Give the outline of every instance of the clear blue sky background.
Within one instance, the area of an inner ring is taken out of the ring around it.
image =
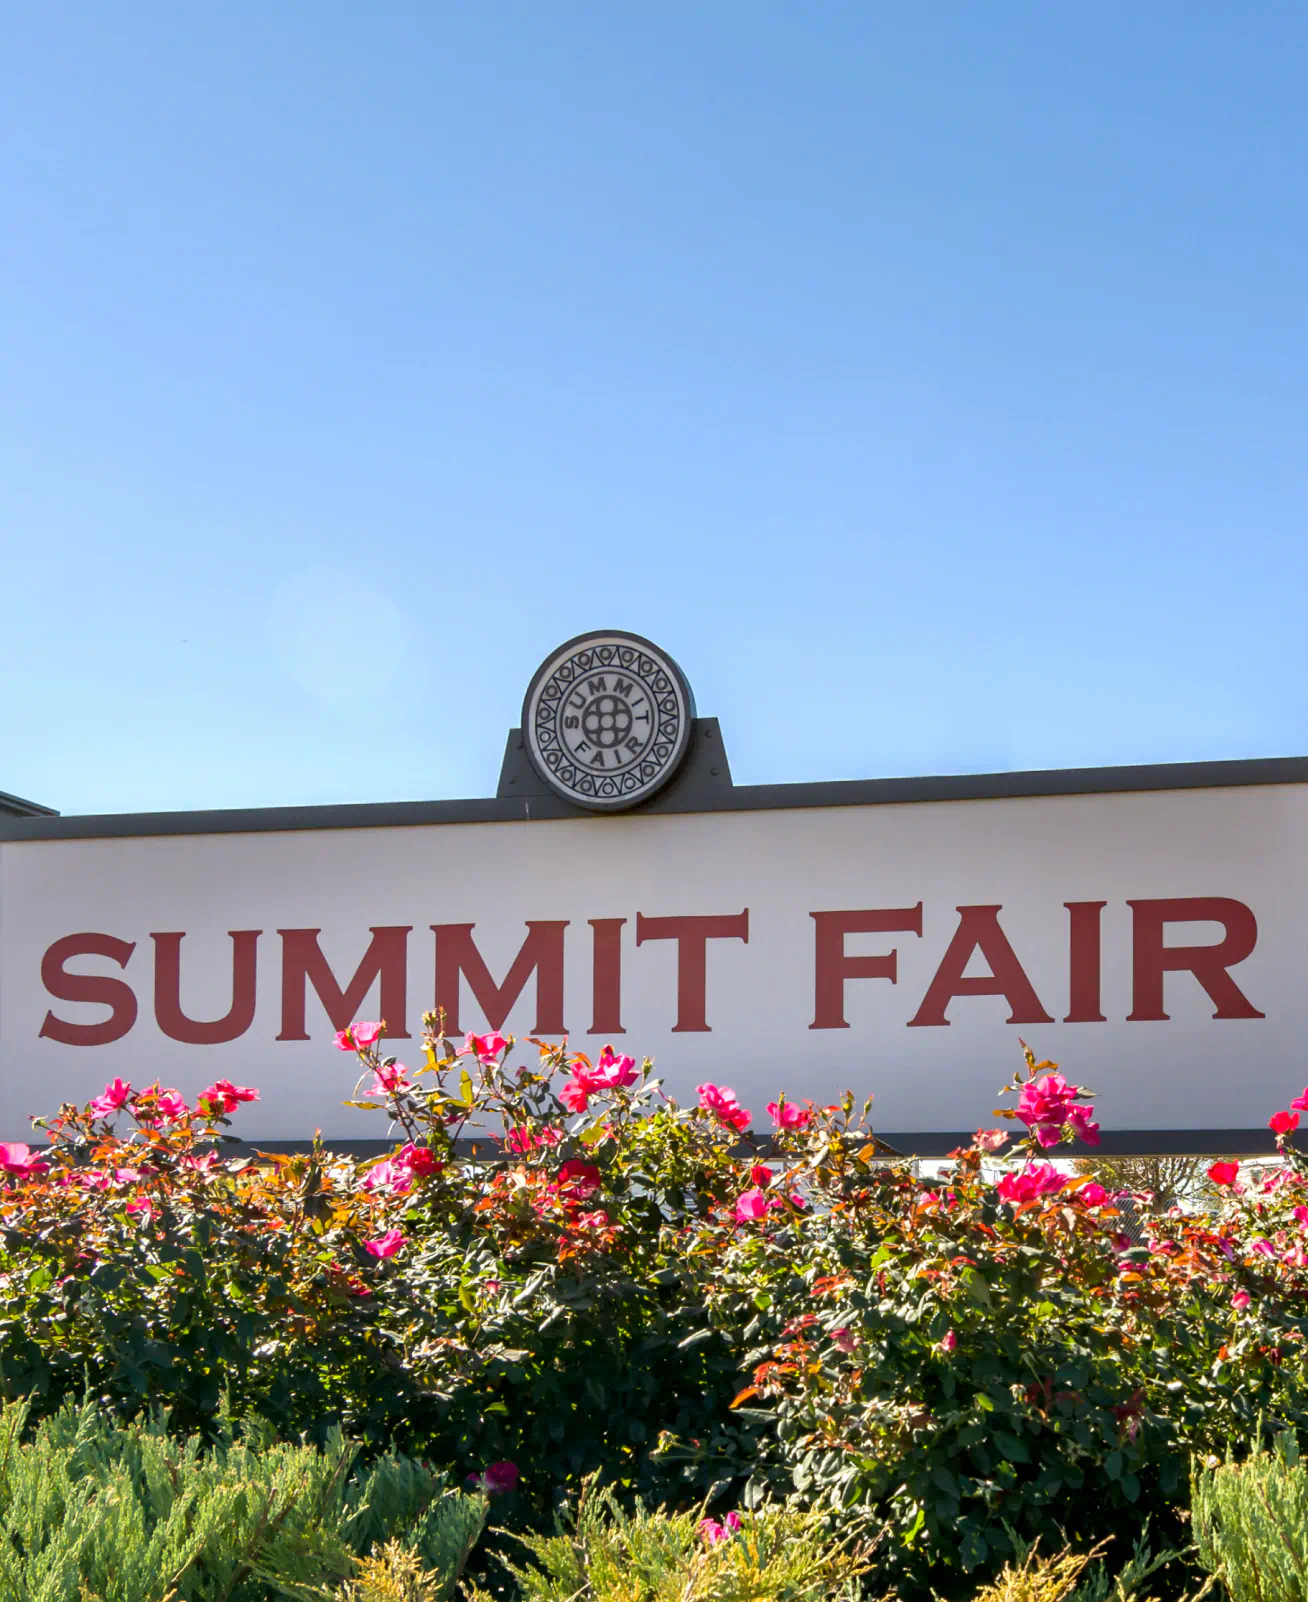
[[[3,589],[0,787],[72,812],[489,794],[530,672],[557,641],[591,627],[628,627],[669,647],[724,730],[738,783],[1307,752],[1308,6],[1180,3],[923,5],[714,3],[115,3],[6,5],[0,20],[0,513]]]

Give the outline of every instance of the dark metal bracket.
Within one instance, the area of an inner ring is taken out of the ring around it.
[[[634,813],[655,813],[666,810],[713,810],[734,788],[718,719],[714,718],[694,718],[685,757],[671,780],[650,801],[629,810]],[[512,729],[508,736],[496,795],[497,799],[548,800],[560,809],[555,816],[596,816],[565,801],[545,783],[532,764],[521,729]]]

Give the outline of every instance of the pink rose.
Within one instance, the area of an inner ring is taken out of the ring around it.
[[[1010,1138],[1007,1132],[997,1129],[992,1130],[978,1130],[974,1138],[974,1144],[980,1150],[986,1152],[995,1152],[1005,1145]]]
[[[1208,1168],[1207,1175],[1214,1184],[1224,1187],[1230,1187],[1235,1185],[1239,1171],[1238,1163],[1230,1161],[1221,1161],[1213,1164]]]
[[[1297,1129],[1300,1121],[1299,1113],[1282,1110],[1274,1113],[1267,1126],[1278,1135],[1285,1135]]]
[[[586,1111],[589,1097],[604,1091],[627,1087],[637,1081],[640,1074],[632,1057],[615,1055],[611,1047],[605,1046],[596,1065],[591,1067],[583,1059],[574,1059],[570,1067],[572,1077],[560,1093],[561,1100],[574,1112]]]
[[[27,1144],[19,1142],[0,1143],[0,1167],[5,1173],[24,1176],[49,1172],[49,1164],[43,1161]]]
[[[771,1185],[774,1176],[772,1171],[766,1164],[756,1163],[750,1167],[750,1178],[753,1185],[758,1188],[765,1189]]]
[[[1050,1164],[1030,1164],[1020,1173],[1005,1173],[997,1184],[997,1191],[1001,1199],[1016,1205],[1061,1190],[1066,1182],[1063,1176]]]
[[[394,1195],[404,1195],[411,1191],[414,1176],[430,1176],[442,1172],[443,1166],[429,1149],[407,1143],[388,1159],[376,1164],[368,1170],[362,1184],[367,1191],[385,1190]]]
[[[584,1113],[588,1107],[591,1090],[588,1082],[575,1075],[559,1091],[559,1098],[569,1110],[575,1113]]]
[[[379,1259],[386,1259],[392,1257],[406,1244],[407,1238],[398,1229],[392,1228],[378,1238],[364,1242],[364,1249],[371,1255]]]
[[[436,1159],[435,1155],[429,1148],[416,1146],[411,1143],[406,1143],[397,1154],[395,1161],[404,1165],[415,1175],[428,1176],[440,1173],[445,1165]]]
[[[486,1063],[498,1056],[509,1044],[508,1038],[497,1031],[482,1036],[469,1032],[466,1036],[465,1043],[457,1052],[458,1056],[474,1055],[479,1062]]]
[[[601,1176],[599,1166],[577,1159],[570,1159],[561,1164],[557,1181],[560,1192],[572,1199],[580,1201],[589,1198],[599,1188]]]
[[[764,1218],[771,1205],[770,1200],[763,1190],[752,1189],[744,1192],[736,1200],[735,1215],[738,1222],[754,1222]]]
[[[127,1205],[126,1210],[127,1214],[136,1216],[138,1221],[147,1223],[151,1221],[156,1210],[151,1200],[147,1197],[138,1197]]]
[[[156,1106],[160,1115],[167,1121],[177,1121],[188,1116],[190,1110],[184,1099],[176,1089],[168,1089],[160,1092],[156,1099]]]
[[[553,1126],[545,1125],[534,1131],[526,1126],[517,1126],[510,1130],[504,1139],[507,1149],[520,1154],[526,1154],[536,1149],[556,1146],[562,1138],[561,1132]]]
[[[1251,1297],[1247,1292],[1239,1291],[1232,1296],[1232,1305],[1238,1311],[1243,1311],[1250,1305]]]
[[[88,1110],[97,1117],[108,1117],[124,1106],[132,1093],[132,1086],[120,1078],[116,1078],[107,1085],[102,1093],[88,1104]]]
[[[751,1120],[749,1111],[740,1106],[731,1087],[707,1083],[696,1087],[700,1106],[711,1110],[725,1123],[739,1130],[747,1128]]]
[[[1049,1124],[1058,1129],[1066,1123],[1069,1107],[1079,1094],[1079,1087],[1070,1085],[1061,1074],[1048,1074],[1022,1085],[1016,1116],[1030,1126]]]
[[[640,1077],[633,1057],[616,1055],[610,1046],[606,1046],[601,1053],[596,1066],[587,1077],[597,1089],[627,1088]]]
[[[384,1023],[380,1021],[369,1022],[356,1021],[337,1033],[334,1038],[335,1047],[343,1051],[362,1051],[374,1044],[384,1031]]]
[[[847,1354],[851,1354],[857,1350],[857,1339],[852,1330],[847,1327],[840,1327],[830,1331],[830,1337],[832,1341],[839,1349]]]
[[[1028,1082],[1021,1089],[1016,1115],[1032,1129],[1041,1147],[1056,1145],[1062,1140],[1064,1130],[1069,1124],[1081,1139],[1089,1144],[1099,1144],[1099,1126],[1092,1121],[1093,1107],[1076,1105],[1077,1100],[1083,1093],[1081,1087],[1069,1083],[1061,1074],[1053,1073]]]
[[[700,1537],[712,1546],[727,1540],[742,1527],[739,1514],[733,1511],[726,1515],[725,1521],[721,1523],[711,1518],[702,1519],[697,1527]]]
[[[397,1063],[389,1066],[383,1064],[374,1070],[374,1078],[368,1094],[387,1096],[398,1096],[414,1089],[413,1083],[407,1079],[407,1068]]]
[[[363,1188],[370,1192],[381,1190],[394,1195],[405,1195],[412,1189],[413,1173],[407,1166],[391,1158],[376,1164],[369,1169],[363,1181]]]
[[[1292,1100],[1289,1105],[1293,1109],[1300,1111],[1308,1111],[1308,1088],[1304,1088],[1306,1089],[1297,1097]]]
[[[223,1079],[216,1081],[200,1093],[198,1100],[202,1104],[207,1103],[210,1111],[222,1114],[230,1113],[239,1103],[260,1100],[258,1091],[247,1087],[236,1086],[229,1080]]]
[[[790,1131],[797,1131],[805,1128],[811,1123],[813,1116],[811,1106],[806,1109],[789,1102],[783,1097],[781,1102],[768,1102],[766,1110],[773,1121],[779,1128]]]
[[[940,1350],[946,1353],[951,1353],[957,1348],[957,1337],[954,1330],[950,1328],[938,1343]]]

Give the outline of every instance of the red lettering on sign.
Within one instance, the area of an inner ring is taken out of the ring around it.
[[[156,1021],[162,1033],[182,1043],[208,1045],[230,1042],[246,1032],[253,1022],[256,1007],[257,941],[262,931],[228,931],[233,944],[232,963],[233,970],[231,1007],[223,1017],[211,1022],[196,1021],[183,1014],[180,1001],[180,947],[185,934],[181,932],[153,933],[151,937],[155,944],[154,1000]]]
[[[997,919],[1002,904],[957,907],[961,921],[915,1016],[909,1020],[909,1027],[949,1026],[945,1008],[954,997],[1001,995],[1007,1000],[1011,1010],[1008,1024],[1050,1023],[1054,1020],[1044,1009]],[[963,974],[974,952],[980,952],[992,971],[987,975],[966,979]]]
[[[490,1029],[501,1029],[533,971],[536,975],[536,1011],[535,1034],[564,1035],[564,933],[569,921],[526,921],[527,935],[502,984],[496,985],[472,937],[474,923],[435,925],[436,1007],[444,1009],[447,1029],[459,1032],[460,979],[464,977]]]
[[[609,1036],[625,1033],[621,1020],[621,931],[627,920],[623,918],[588,919],[593,931],[593,1019],[588,1034]]]
[[[1243,903],[1223,896],[1128,901],[1134,916],[1133,965],[1133,1009],[1127,1021],[1162,1021],[1170,1017],[1163,1009],[1164,973],[1186,971],[1193,974],[1215,1005],[1214,1019],[1259,1019],[1266,1015],[1254,1008],[1226,970],[1250,956],[1257,942],[1257,921],[1251,909]],[[1167,947],[1163,942],[1167,922],[1217,921],[1224,927],[1224,936],[1217,944]]]
[[[810,916],[815,922],[815,1017],[810,1029],[849,1028],[844,1013],[844,988],[847,978],[885,978],[892,984],[897,983],[897,948],[883,955],[851,956],[845,953],[844,940],[847,934],[862,933],[906,932],[921,936],[923,905],[921,901],[911,908],[811,912]]]
[[[738,915],[692,915],[677,917],[647,917],[638,911],[636,941],[638,947],[647,940],[676,939],[678,946],[677,969],[678,1013],[673,1032],[710,1032],[706,1018],[706,950],[709,939],[737,939],[749,943],[749,915],[747,907]]]
[[[84,955],[105,956],[124,969],[135,948],[135,942],[127,942],[102,933],[78,933],[54,941],[44,954],[41,966],[42,983],[49,994],[61,1001],[109,1006],[111,1016],[95,1024],[70,1023],[48,1010],[38,1035],[68,1045],[90,1047],[108,1044],[125,1036],[134,1025],[139,1010],[136,995],[125,981],[107,976],[69,974],[63,965],[72,957]]]
[[[373,985],[380,979],[380,1014],[387,1024],[387,1039],[409,1039],[406,1028],[407,936],[412,927],[371,927],[372,941],[345,989],[340,987],[319,946],[320,929],[282,929],[282,1027],[277,1040],[307,1040],[306,1017],[307,985],[312,984],[334,1030],[341,1030],[354,1020]]]
[[[1106,901],[1064,903],[1069,913],[1069,1009],[1064,1022],[1106,1022],[1101,1009],[1101,938],[1100,915]]]

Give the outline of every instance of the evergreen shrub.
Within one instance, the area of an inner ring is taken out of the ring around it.
[[[1193,1480],[1192,1505],[1195,1541],[1202,1564],[1221,1581],[1233,1602],[1304,1602],[1308,1595],[1308,1468],[1300,1461],[1297,1442],[1291,1434],[1281,1433],[1271,1451],[1257,1450],[1242,1461],[1196,1463]]]
[[[162,1416],[116,1427],[93,1405],[65,1406],[24,1436],[27,1406],[10,1403],[0,1410],[0,1602],[273,1602],[323,1602],[364,1574],[375,1548],[398,1555],[427,1576],[426,1602],[450,1599],[486,1521],[487,1499],[481,1494],[452,1491],[427,1466],[391,1452],[359,1468],[356,1447],[334,1431],[323,1448],[279,1442],[256,1420],[234,1437],[212,1443],[169,1436]]]

